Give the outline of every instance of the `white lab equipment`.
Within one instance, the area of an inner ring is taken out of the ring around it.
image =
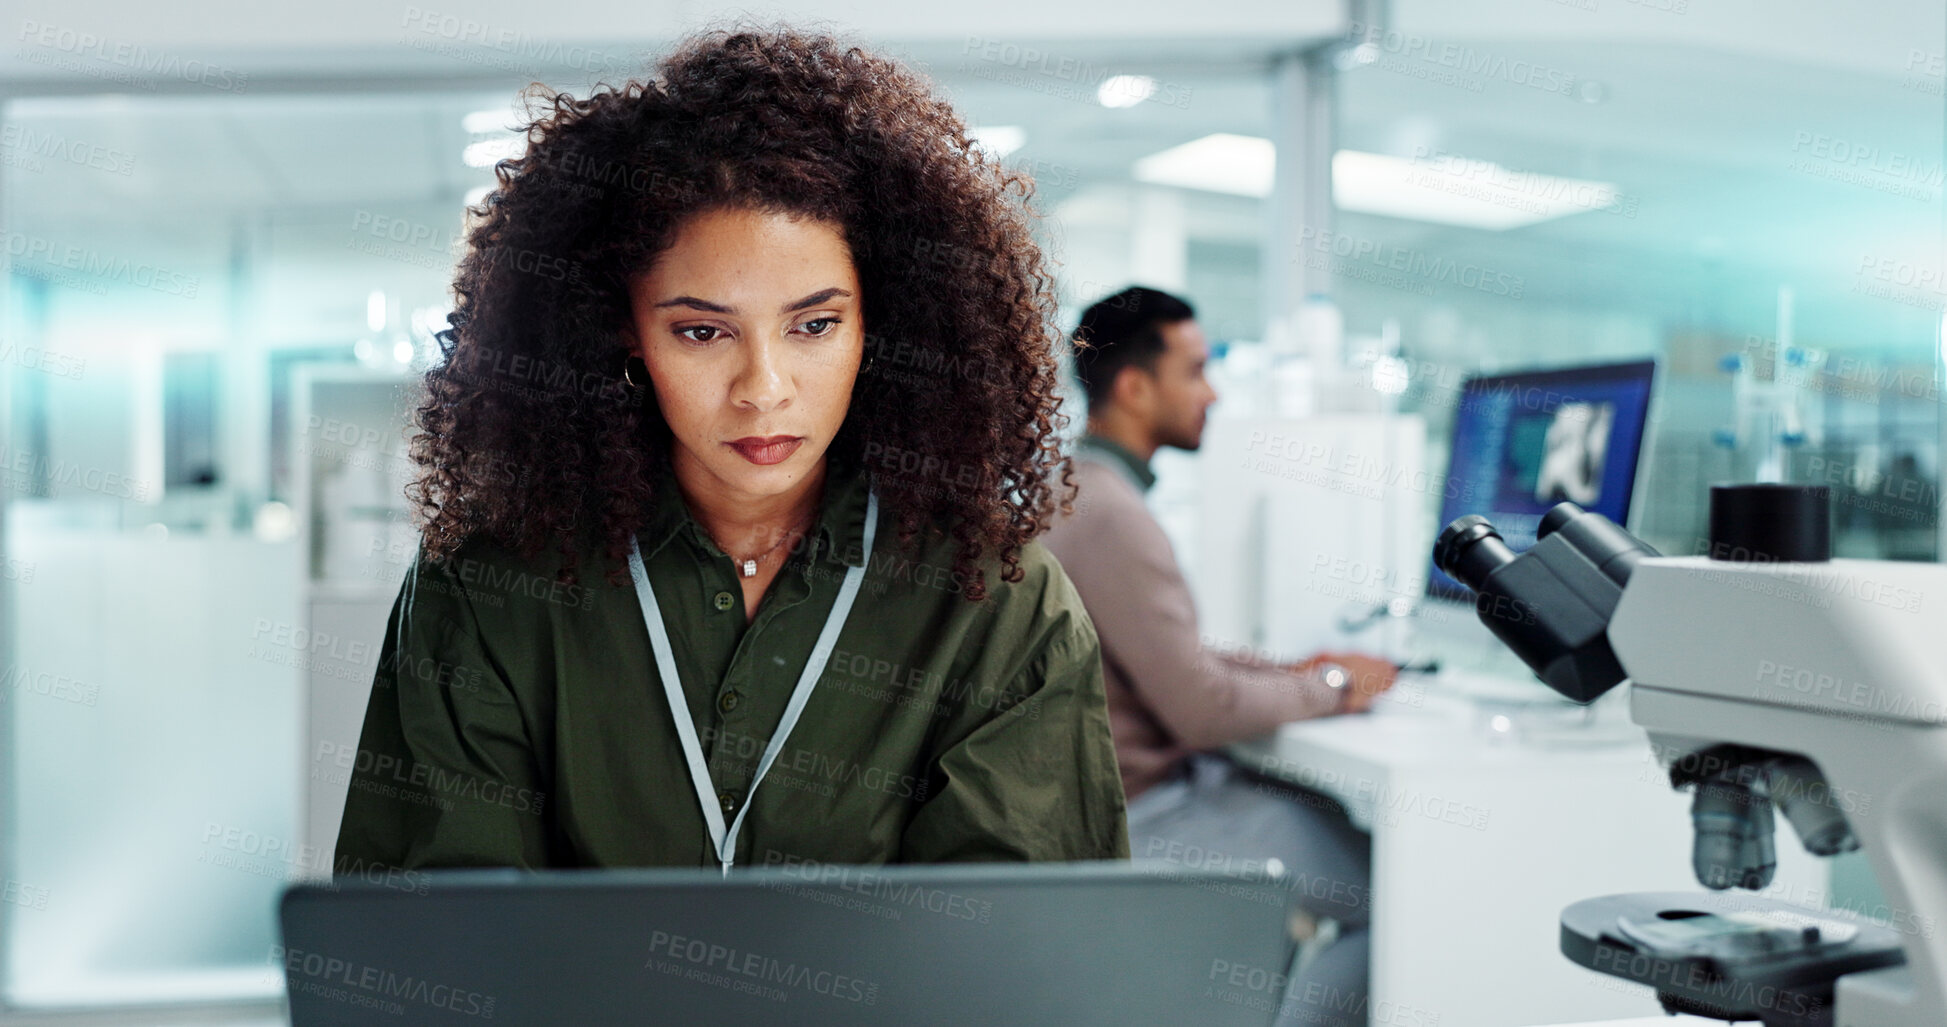
[[[1947,808],[1938,800],[1947,779],[1947,668],[1939,658],[1938,596],[1947,591],[1947,568],[1932,564],[1829,559],[1829,494],[1824,487],[1751,485],[1713,488],[1710,557],[1663,558],[1605,518],[1562,503],[1544,518],[1536,546],[1517,557],[1483,517],[1461,517],[1443,532],[1435,550],[1439,566],[1475,592],[1482,620],[1552,687],[1573,699],[1590,701],[1629,678],[1632,719],[1644,728],[1673,785],[1693,790],[1693,872],[1713,892],[1612,895],[1576,903],[1562,913],[1561,951],[1582,965],[1654,988],[1667,1010],[1760,1021],[1768,1027],[1919,1027],[1947,1022],[1947,944],[1932,927],[1947,908]],[[1821,857],[1863,848],[1893,916],[1878,923],[1729,892],[1766,886],[1775,867],[1773,809],[1784,815],[1806,850]]]

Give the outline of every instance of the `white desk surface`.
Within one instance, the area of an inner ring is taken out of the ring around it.
[[[1685,1027],[1711,1025],[1715,1027],[1726,1027],[1723,1021],[1711,1020],[1689,1015],[1664,1016],[1624,1020],[1614,1020],[1574,1024],[1540,1025],[1540,1027]]]
[[[1371,1006],[1373,1023],[1437,1022],[1440,1027],[1508,1027],[1652,1017],[1655,1024],[1682,1024],[1662,1016],[1649,988],[1576,966],[1559,953],[1559,912],[1574,902],[1601,895],[1645,891],[1701,891],[1689,867],[1692,841],[1688,794],[1674,791],[1617,693],[1599,705],[1593,729],[1560,729],[1564,710],[1517,701],[1543,698],[1538,688],[1472,689],[1501,696],[1488,702],[1462,698],[1448,681],[1404,680],[1372,713],[1287,724],[1270,737],[1231,747],[1242,765],[1338,799],[1373,837]],[[1800,903],[1825,892],[1825,869],[1790,838],[1788,829],[1778,844],[1779,872],[1769,895]],[[1491,729],[1495,715],[1508,717],[1505,732]]]

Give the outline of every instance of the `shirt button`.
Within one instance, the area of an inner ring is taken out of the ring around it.
[[[720,697],[719,707],[722,712],[729,713],[735,710],[740,702],[740,694],[734,691],[727,691]]]
[[[714,597],[713,601],[715,608],[719,611],[728,611],[733,607],[735,600],[731,593],[727,591],[719,591]]]
[[[734,812],[737,804],[737,796],[733,792],[725,791],[720,793],[719,798],[722,810],[726,814],[730,814]]]

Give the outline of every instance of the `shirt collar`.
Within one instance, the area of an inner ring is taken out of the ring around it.
[[[829,451],[826,480],[815,530],[814,555],[839,565],[855,566],[864,564],[864,533],[869,485],[868,475],[857,461],[846,460],[837,453]],[[688,510],[667,459],[655,460],[653,509],[637,537],[645,562],[680,535],[686,537],[703,552],[711,556],[725,555]]]
[[[1088,434],[1082,438],[1080,445],[1082,449],[1092,451],[1098,456],[1115,461],[1124,467],[1143,492],[1147,492],[1155,483],[1156,476],[1149,464],[1127,448],[1116,442],[1100,435]]]

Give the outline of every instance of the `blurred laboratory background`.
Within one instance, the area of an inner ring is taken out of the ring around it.
[[[1212,341],[1219,402],[1202,452],[1160,454],[1153,504],[1173,537],[1213,641],[1285,653],[1344,643],[1414,652],[1415,621],[1462,382],[1469,375],[1653,359],[1659,363],[1631,527],[1668,554],[1700,551],[1709,482],[1774,478],[1832,485],[1837,555],[1931,561],[1939,554],[1943,136],[1947,8],[1914,0],[1851,6],[1813,0],[1262,0],[1150,7],[1095,0],[929,5],[875,0],[714,10],[712,4],[479,5],[440,13],[374,0],[270,10],[214,1],[168,10],[114,0],[84,8],[31,0],[11,6],[0,56],[0,534],[0,810],[0,1022],[63,1011],[214,1019],[277,1008],[274,899],[288,879],[326,874],[380,632],[417,541],[402,489],[412,472],[404,430],[445,318],[468,205],[491,188],[494,161],[518,153],[520,90],[536,82],[576,92],[638,74],[673,38],[737,13],[843,31],[925,70],[992,152],[1029,173],[1068,328],[1086,304],[1135,282],[1189,297]],[[1323,582],[1313,536],[1337,529],[1276,495],[1253,507],[1225,500],[1254,430],[1285,421],[1338,432],[1327,472],[1355,481],[1368,458],[1388,504],[1365,553]]]

